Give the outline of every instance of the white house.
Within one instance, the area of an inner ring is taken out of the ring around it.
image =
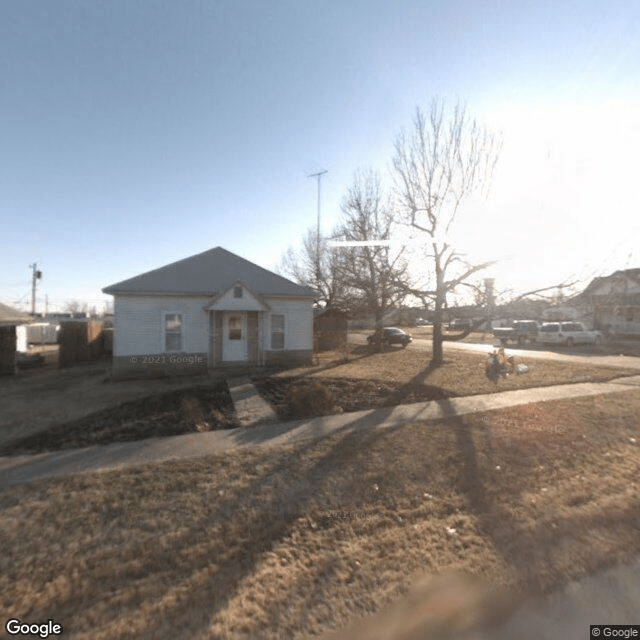
[[[113,372],[114,376],[204,372],[240,365],[305,362],[311,357],[313,345],[313,301],[318,296],[314,290],[297,284],[219,247],[210,250],[104,288],[102,292],[114,295],[114,323]]]
[[[628,335],[640,335],[640,267],[617,271],[608,276],[594,278],[583,292],[574,298],[593,316],[593,323],[595,327],[615,334]]]

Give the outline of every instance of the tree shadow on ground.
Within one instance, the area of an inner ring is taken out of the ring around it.
[[[205,637],[212,623],[237,595],[268,553],[288,537],[310,511],[321,488],[331,482],[338,455],[353,473],[333,496],[337,504],[362,490],[363,476],[359,469],[369,452],[389,429],[380,428],[392,412],[391,408],[352,417],[344,416],[345,424],[334,432],[331,440],[320,438],[324,433],[318,420],[304,442],[295,442],[283,455],[276,450],[269,451],[260,459],[261,469],[252,475],[253,460],[248,460],[247,479],[240,488],[202,498],[211,501],[212,508],[172,534],[170,549],[160,545],[145,549],[145,563],[151,567],[162,566],[168,576],[162,587],[158,602],[168,593],[171,597],[145,627],[145,637],[166,637],[168,629],[174,629],[176,638]],[[519,523],[500,504],[489,488],[488,475],[496,466],[493,432],[490,419],[478,426],[455,416],[439,423],[439,428],[452,433],[452,468],[446,479],[467,500],[470,511],[502,557],[522,576],[530,575],[530,556],[518,552],[520,546],[513,541],[523,536],[530,540],[530,548],[549,554],[564,543],[542,521],[532,531]],[[637,516],[637,503],[634,511],[603,513],[597,523],[586,517],[568,518],[567,527],[576,521],[585,526],[614,526],[623,519]],[[245,443],[272,442],[290,429],[291,425],[273,425],[261,432],[257,430],[242,430]],[[405,472],[400,466],[379,469],[381,489],[387,477],[394,476],[400,482]],[[135,616],[137,602],[133,599],[119,604],[123,615]],[[443,410],[454,414],[454,405],[447,398],[437,401]],[[213,535],[220,536],[214,552],[202,542]],[[508,487],[514,496],[526,487],[526,474],[522,474],[522,486]],[[241,534],[234,537],[228,531],[241,519]],[[285,487],[264,492],[280,479],[286,479]],[[182,569],[181,558],[191,559],[195,554],[198,560],[196,571],[192,560]],[[97,593],[86,607],[99,606],[101,594]],[[277,621],[270,611],[265,613],[270,624],[277,625]],[[314,459],[307,467],[300,467],[299,460]],[[383,490],[375,494],[375,500],[386,500]],[[212,475],[216,473],[216,462],[209,461]],[[428,464],[429,451],[424,451],[424,457]],[[113,524],[105,519],[105,527]],[[420,374],[428,377],[427,369]]]
[[[430,375],[446,363],[436,363],[430,362],[424,369],[420,371],[410,380],[399,388],[389,399],[387,405],[395,405],[404,404],[414,393],[419,392],[421,401],[442,400],[457,395],[451,393],[439,386],[424,384]]]
[[[356,346],[351,346],[347,355],[342,357],[338,357],[324,364],[311,367],[311,370],[307,373],[301,374],[300,377],[305,377],[309,375],[333,369],[349,363],[354,362],[368,358],[380,352],[367,345],[358,345]]]
[[[320,445],[326,447],[327,441],[312,437],[293,444],[286,456],[274,455],[274,461],[241,489],[220,497],[216,495],[215,513],[196,520],[186,529],[172,537],[170,556],[164,548],[148,548],[144,562],[151,566],[172,565],[177,575],[171,579],[173,586],[184,584],[181,596],[156,619],[151,619],[145,637],[161,637],[169,627],[180,631],[176,637],[191,637],[206,632],[219,612],[226,607],[268,552],[291,534],[299,519],[309,512],[311,502],[316,499],[319,486],[329,481],[335,455],[350,450],[359,456],[377,441],[386,430],[377,428],[386,418],[389,411],[381,410],[374,416],[360,417],[350,421],[341,429],[333,433],[333,443],[301,474],[292,479],[284,492],[273,491],[265,493],[265,488],[277,478],[288,474],[292,460],[300,459]],[[190,584],[194,565],[188,562],[184,574],[180,575],[179,558],[187,557],[202,545],[202,539],[215,525],[222,531],[221,542],[231,546],[220,550],[224,558],[202,557],[202,571],[213,562],[216,566],[215,577]],[[224,532],[226,525],[239,517],[243,519],[244,536],[232,540]],[[354,474],[353,482],[359,482],[358,474]],[[127,605],[123,603],[122,610],[126,614]],[[275,425],[274,429],[279,430],[283,425]],[[171,583],[164,586],[167,592]],[[195,602],[206,606],[196,607]],[[172,572],[167,568],[167,576]]]
[[[451,417],[442,422],[455,433],[456,453],[460,464],[455,482],[462,495],[466,497],[470,512],[477,517],[480,529],[491,541],[494,548],[513,571],[519,589],[528,597],[538,597],[549,590],[547,585],[565,581],[570,578],[561,574],[555,578],[549,576],[562,570],[557,567],[559,557],[573,538],[589,539],[589,535],[621,527],[632,531],[640,521],[640,502],[636,500],[626,508],[610,507],[596,515],[574,511],[550,514],[550,521],[546,517],[533,523],[526,517],[515,518],[504,498],[504,491],[510,495],[512,503],[524,504],[521,494],[535,489],[525,468],[534,469],[535,453],[530,460],[524,456],[514,462],[523,465],[517,480],[501,490],[501,495],[496,495],[496,484],[491,475],[502,472],[497,458],[490,411],[481,417],[481,426],[471,423],[462,416]],[[575,568],[578,574],[594,572],[612,565],[617,559],[596,553],[588,558],[582,558],[583,565]],[[450,414],[456,411],[448,399],[438,400],[438,405]],[[624,555],[619,550],[617,556]]]
[[[329,479],[335,455],[350,450],[356,451],[353,469],[357,468],[357,459],[365,454],[388,430],[380,427],[390,415],[392,408],[356,417],[331,433],[333,444],[300,476],[289,487],[285,495],[274,495],[268,500],[261,499],[257,511],[247,507],[246,512],[251,513],[246,525],[248,531],[262,531],[262,535],[248,539],[228,561],[218,567],[218,576],[228,574],[228,580],[218,587],[219,591],[215,606],[208,610],[208,623],[203,622],[202,630],[232,599],[245,578],[253,572],[263,553],[271,550],[290,534],[298,518],[308,513],[310,504],[316,497],[318,487]],[[454,431],[461,464],[459,475],[459,487],[467,497],[472,511],[479,514],[491,509],[491,505],[486,495],[477,459],[476,445],[472,434],[462,418],[457,417],[446,423]],[[255,506],[257,494],[269,477],[286,472],[287,461],[306,455],[316,447],[325,433],[320,422],[316,419],[309,432],[305,434],[305,442],[293,443],[294,450],[284,460],[275,461],[271,470],[228,499],[221,509],[219,517],[232,517],[240,503],[248,507]],[[274,425],[260,432],[244,430],[238,434],[243,442],[270,442],[297,425]],[[379,482],[383,483],[386,476],[391,473],[401,476],[403,469],[382,469]],[[486,428],[483,434],[485,443],[491,449],[490,429]],[[354,486],[362,480],[356,472],[353,479]],[[181,625],[180,614],[177,610],[175,624]],[[238,563],[242,558],[242,572],[237,571]],[[342,493],[349,494],[348,488],[342,487]],[[447,400],[437,403],[447,407]],[[384,501],[384,493],[379,498]]]

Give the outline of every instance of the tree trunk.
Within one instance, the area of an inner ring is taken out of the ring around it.
[[[440,365],[444,362],[443,351],[443,338],[442,333],[443,311],[446,299],[444,280],[442,271],[440,267],[440,257],[434,245],[435,257],[436,287],[435,308],[435,312],[432,341],[432,352],[431,365]]]
[[[431,365],[438,365],[442,364],[444,360],[443,353],[442,319],[442,305],[437,294],[435,305],[435,314],[433,327],[432,344],[432,352]]]
[[[376,309],[374,317],[375,317],[375,334],[377,338],[374,343],[375,349],[377,351],[382,351],[384,346],[382,337],[383,333],[383,313],[381,309]]]

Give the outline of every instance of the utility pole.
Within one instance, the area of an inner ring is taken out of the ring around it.
[[[36,292],[37,280],[42,278],[42,272],[37,269],[37,264],[35,263],[29,266],[32,268],[32,292],[31,311],[31,315],[35,317],[36,299]]]
[[[316,277],[319,281],[320,277],[320,206],[321,202],[320,198],[321,190],[321,179],[322,175],[326,174],[328,170],[324,170],[314,174],[311,174],[307,177],[317,177],[318,187],[317,212],[317,229],[316,252]]]

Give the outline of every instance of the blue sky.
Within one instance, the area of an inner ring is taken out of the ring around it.
[[[328,232],[338,215],[341,199],[357,168],[388,170],[395,136],[410,123],[417,104],[426,108],[433,96],[466,101],[471,114],[503,134],[504,148],[488,200],[471,202],[461,211],[456,240],[472,259],[501,258],[491,273],[499,289],[541,287],[574,276],[583,280],[620,268],[640,266],[637,179],[640,117],[640,6],[637,2],[477,1],[436,3],[344,0],[340,2],[156,1],[20,1],[0,5],[0,258],[0,302],[30,302],[30,263],[37,262],[44,275],[38,290],[38,308],[43,310],[45,293],[53,310],[72,298],[99,305],[110,298],[99,291],[104,286],[219,245],[268,268],[274,268],[289,245],[295,245],[316,219],[317,182],[307,175],[327,169],[322,184],[323,231]]]

